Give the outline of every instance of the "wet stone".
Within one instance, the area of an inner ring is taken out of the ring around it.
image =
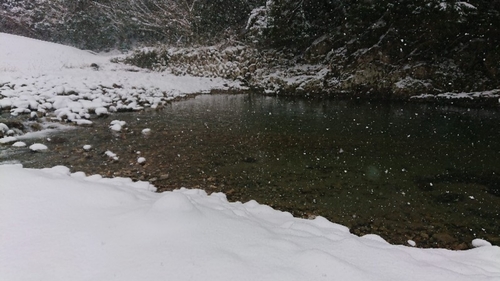
[[[423,232],[421,232],[420,235],[421,238],[424,239],[429,239],[429,235],[427,233]]]
[[[450,244],[456,241],[456,239],[449,234],[447,233],[437,233],[432,235],[432,238],[439,242],[447,244]]]
[[[461,244],[457,244],[454,248],[454,250],[466,250],[470,248],[470,246],[465,243],[459,243]]]

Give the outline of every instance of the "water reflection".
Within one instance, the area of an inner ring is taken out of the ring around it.
[[[30,166],[49,166],[61,164],[90,173],[99,173],[111,176],[125,176],[151,181],[163,190],[185,186],[225,192],[230,199],[244,201],[252,199],[301,216],[322,215],[333,221],[349,226],[355,234],[378,233],[391,242],[404,244],[410,238],[420,246],[465,248],[474,237],[484,238],[499,245],[500,199],[499,195],[500,123],[498,112],[486,110],[472,110],[418,105],[367,103],[333,100],[316,100],[268,97],[251,95],[200,95],[193,99],[170,104],[162,110],[136,113],[121,113],[111,117],[126,121],[129,128],[114,136],[108,128],[110,119],[97,119],[93,128],[80,128],[81,134],[59,134],[67,141],[51,145],[51,152],[42,155],[26,153],[12,156]],[[118,154],[120,161],[111,161],[101,153],[109,149]],[[138,153],[147,159],[144,165],[136,164]],[[85,143],[93,146],[92,152],[84,152],[81,148]],[[145,135],[140,132],[145,128],[150,128],[152,133]]]

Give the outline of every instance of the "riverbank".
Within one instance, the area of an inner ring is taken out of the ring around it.
[[[0,78],[0,113],[9,112],[11,116],[25,116],[32,120],[44,117],[57,121],[70,122],[79,125],[91,125],[90,116],[105,116],[114,112],[127,111],[137,111],[147,108],[158,108],[173,100],[195,93],[205,93],[214,90],[228,90],[232,88],[244,89],[239,83],[220,78],[181,77],[165,73],[157,73],[126,65],[109,62],[116,55],[111,54],[97,55],[89,52],[61,45],[8,34],[0,33],[2,61],[0,67],[2,74]],[[2,136],[7,132],[2,132]]]
[[[335,55],[338,61],[342,55],[332,51],[328,53],[312,55],[319,50],[311,50],[301,55],[288,50],[263,50],[244,45],[219,45],[215,46],[191,48],[175,48],[165,47],[141,49],[126,57],[121,57],[118,61],[141,67],[162,73],[169,73],[179,76],[185,75],[199,77],[223,78],[239,82],[255,90],[268,95],[325,96],[348,99],[399,101],[432,103],[477,108],[500,108],[500,89],[464,92],[452,85],[443,86],[441,80],[451,79],[431,74],[435,72],[448,72],[452,76],[455,69],[427,69],[430,67],[418,63],[401,66],[380,64],[374,61],[364,63],[360,62],[347,66],[335,65],[346,61],[340,62],[330,58]]]

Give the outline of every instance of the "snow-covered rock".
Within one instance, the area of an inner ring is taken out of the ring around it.
[[[121,131],[123,127],[124,125],[125,127],[126,123],[127,122],[118,120],[113,120],[110,124],[110,129],[117,132]]]
[[[0,138],[0,144],[9,144],[13,143],[17,141],[17,138],[13,136],[10,136],[6,137]]]
[[[116,154],[109,150],[106,150],[104,154],[110,158],[116,161],[117,160],[119,159]]]
[[[29,146],[29,148],[30,150],[35,152],[44,151],[48,149],[49,148],[45,145],[40,143],[36,143]]]
[[[474,239],[471,244],[472,244],[472,246],[476,248],[481,247],[488,247],[493,245],[489,242],[485,240],[477,238],[478,239]]]
[[[27,144],[21,141],[18,141],[12,144],[13,147],[25,147],[26,145]]]
[[[5,124],[4,123],[0,123],[0,137],[4,135],[9,131],[9,127]]]

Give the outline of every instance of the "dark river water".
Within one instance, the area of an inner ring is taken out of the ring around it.
[[[139,180],[149,180],[162,191],[180,187],[201,188],[211,192],[224,191],[230,200],[246,201],[252,199],[302,217],[323,216],[334,222],[348,226],[353,233],[360,235],[375,233],[394,244],[406,244],[410,238],[420,247],[468,248],[472,239],[481,238],[500,245],[500,113],[494,110],[458,108],[419,104],[375,103],[318,99],[279,98],[250,94],[235,95],[200,95],[194,98],[169,104],[161,110],[115,114],[107,118],[94,119],[93,127],[83,127],[50,135],[50,140],[37,140],[49,146],[49,152],[33,154],[26,149],[2,147],[1,161],[18,160],[27,167],[47,167],[65,165],[76,171],[107,176],[124,176]],[[119,133],[112,132],[108,127],[113,119],[125,120],[128,126]],[[108,149],[120,158],[115,162],[103,154]],[[139,156],[145,157],[146,161],[142,166],[136,161]],[[88,153],[81,148],[86,144],[93,145]],[[145,135],[140,132],[149,127],[152,133]]]

